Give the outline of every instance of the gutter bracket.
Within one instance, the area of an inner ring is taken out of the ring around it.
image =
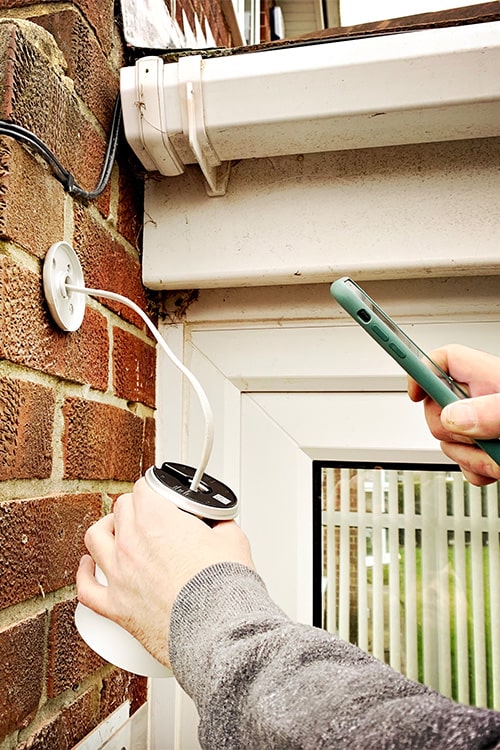
[[[184,173],[184,165],[172,145],[168,137],[167,115],[163,99],[163,79],[164,63],[160,57],[151,56],[139,59],[136,64],[136,109],[139,122],[139,135],[142,147],[156,168],[162,175],[171,176],[176,176]]]
[[[185,82],[184,86],[186,122],[189,145],[197,161],[206,180],[206,190],[209,198],[226,195],[230,172],[231,161],[221,162],[208,137],[205,126],[202,85],[201,77],[203,61],[201,56],[196,55],[179,59],[179,79]]]

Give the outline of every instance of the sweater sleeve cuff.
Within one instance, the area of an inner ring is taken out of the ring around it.
[[[169,638],[170,659],[175,676],[187,693],[193,695],[194,686],[201,688],[210,671],[211,662],[217,652],[217,645],[227,631],[228,625],[234,626],[248,616],[270,615],[281,620],[289,619],[270,598],[264,583],[257,573],[243,564],[228,562],[215,564],[204,569],[192,578],[179,593],[174,603],[171,616]]]

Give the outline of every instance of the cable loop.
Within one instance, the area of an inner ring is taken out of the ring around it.
[[[50,166],[54,175],[68,193],[86,200],[92,200],[98,197],[104,190],[110,178],[116,155],[120,127],[122,119],[121,101],[119,93],[115,101],[110,133],[104,161],[96,186],[93,190],[88,191],[78,185],[73,175],[60,162],[54,154],[38,136],[23,127],[11,122],[0,120],[0,135],[11,137],[22,142],[33,148]]]

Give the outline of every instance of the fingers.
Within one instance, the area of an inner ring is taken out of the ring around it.
[[[466,479],[472,484],[479,486],[484,486],[492,483],[500,479],[500,468],[486,453],[476,446],[450,442],[441,442],[441,449],[446,456],[459,465]]]
[[[117,534],[122,537],[124,528],[128,528],[133,520],[133,512],[132,495],[128,493],[121,496],[115,502],[113,513],[108,514],[89,527],[85,535],[85,544],[90,554],[82,557],[77,574],[77,594],[80,602],[97,612],[113,619],[113,613],[110,608],[110,599],[107,585],[100,584],[96,577],[96,565],[100,568],[107,578],[116,565],[117,549]]]
[[[91,556],[83,557],[77,576],[77,590],[80,601],[99,614],[118,623],[141,641],[148,651],[164,663],[168,663],[168,632],[171,609],[180,591],[201,570],[218,563],[235,562],[254,568],[247,538],[233,521],[220,522],[210,527],[198,518],[178,509],[175,505],[156,493],[141,479],[134,487],[134,493],[121,496],[116,502],[112,513],[99,521],[87,531],[86,542]],[[96,579],[94,560],[107,577],[107,586],[100,585]]]
[[[458,382],[467,384],[472,397],[495,393],[500,390],[500,360],[497,356],[478,350],[458,345],[451,345],[434,351],[431,356],[442,369],[449,373]]]
[[[491,354],[460,345],[453,344],[431,351],[428,356],[443,371],[450,374],[455,381],[466,386],[466,389],[472,397],[495,393],[500,390],[500,358]],[[425,398],[425,393],[422,389],[413,379],[408,378],[408,394],[413,401],[419,401]]]
[[[116,545],[120,546],[122,540],[130,534],[130,530],[136,526],[137,520],[137,516],[135,506],[133,493],[124,493],[117,498],[113,506],[114,524],[114,541]]]
[[[88,555],[84,555],[80,561],[76,577],[77,593],[78,598],[81,603],[97,612],[102,614],[106,608],[107,594],[106,587],[98,583],[95,578],[95,565],[93,559]]]
[[[459,465],[466,479],[473,484],[479,486],[487,485],[500,479],[500,467],[489,456],[473,443],[474,439],[497,439],[500,435],[500,358],[484,352],[459,345],[450,345],[430,352],[430,357],[444,372],[448,373],[470,394],[470,398],[457,401],[442,409],[428,397],[422,389],[412,378],[408,378],[408,394],[413,401],[424,401],[425,418],[432,434],[440,441],[443,453]]]
[[[108,514],[89,527],[85,535],[85,544],[94,561],[106,572],[106,562],[110,559],[121,539],[135,523],[135,517],[132,493],[125,493],[117,498],[113,508],[113,512]]]
[[[95,563],[97,563],[106,573],[106,561],[112,556],[115,543],[114,535],[115,523],[115,518],[113,512],[105,516],[88,528],[84,539],[86,547]]]
[[[423,400],[427,395],[425,391],[419,386],[415,380],[408,375],[407,388],[408,394],[411,400],[417,402]]]
[[[453,426],[448,423],[444,424],[441,417],[443,412],[442,408],[429,397],[424,400],[424,411],[427,424],[432,435],[441,441],[447,442],[451,442],[455,441],[469,444],[473,443],[473,438],[454,431]]]
[[[453,434],[457,433],[475,438],[497,438],[500,433],[500,392],[485,396],[481,396],[453,403],[443,409],[441,415],[441,421],[443,428]]]

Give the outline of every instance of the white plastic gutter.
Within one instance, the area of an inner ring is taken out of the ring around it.
[[[192,54],[166,64],[160,57],[146,57],[121,71],[121,91],[126,138],[145,168],[170,176],[181,174],[186,164],[199,162],[212,194],[224,194],[230,160],[483,137],[500,135],[500,22],[486,23],[286,47],[207,58]]]

